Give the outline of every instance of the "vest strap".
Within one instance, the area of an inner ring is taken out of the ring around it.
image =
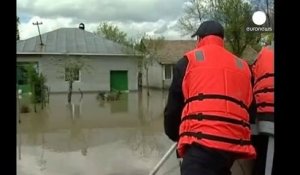
[[[263,75],[256,80],[254,84],[255,84],[262,80],[266,78],[273,77],[274,77],[274,73],[267,73]]]
[[[206,134],[205,134],[201,132],[184,132],[180,134],[180,137],[188,136],[190,137],[194,137],[198,139],[205,139],[217,141],[230,143],[233,144],[244,146],[245,145],[250,145],[251,143],[251,141],[249,140],[239,139],[235,139],[223,137],[214,135]]]
[[[197,95],[189,98],[185,101],[185,105],[190,102],[197,100],[201,101],[207,99],[220,99],[230,101],[237,104],[241,107],[245,109],[247,112],[248,110],[248,109],[247,105],[243,103],[243,101],[235,99],[235,98],[229,96],[216,94],[205,94],[201,93]]]
[[[259,93],[263,93],[274,92],[274,88],[265,88],[258,90],[254,92],[254,95]]]
[[[269,103],[263,102],[261,103],[257,103],[256,106],[258,107],[262,106],[260,107],[274,107],[274,103]]]
[[[231,118],[226,117],[222,117],[214,115],[205,115],[201,113],[197,114],[193,114],[182,117],[184,118],[180,121],[182,122],[186,120],[196,120],[201,121],[205,119],[205,120],[209,120],[225,122],[234,124],[241,125],[241,126],[250,128],[250,124],[247,122],[243,120],[239,120]]]

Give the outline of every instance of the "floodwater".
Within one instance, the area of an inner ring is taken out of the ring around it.
[[[20,175],[147,175],[159,161],[171,146],[174,143],[168,139],[163,130],[163,110],[167,100],[167,91],[151,90],[149,98],[145,91],[141,92],[131,92],[127,94],[122,94],[119,101],[113,101],[109,102],[96,100],[97,93],[85,93],[81,99],[80,94],[73,94],[71,106],[67,104],[67,94],[51,94],[49,104],[41,111],[38,106],[38,112],[22,113],[17,128],[17,174]],[[179,165],[174,152],[157,173],[157,175],[179,175]],[[241,174],[238,166],[236,166],[233,174]],[[245,171],[241,165],[240,168]]]
[[[72,106],[66,103],[67,98],[66,94],[51,94],[49,104],[43,111],[38,108],[38,112],[22,113],[20,118],[21,122],[18,126],[17,141],[17,175],[88,175],[149,174],[150,171],[173,143],[163,134],[163,109],[167,99],[167,92],[151,90],[149,98],[145,92],[133,92],[126,94],[122,94],[119,101],[104,102],[96,99],[97,93],[84,93],[82,100],[80,94],[73,94],[72,99]],[[161,171],[166,168],[162,167]]]

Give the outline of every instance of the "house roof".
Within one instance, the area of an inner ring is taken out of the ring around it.
[[[40,39],[39,35],[25,40],[21,40],[17,41],[17,54],[67,54],[90,55],[128,55],[129,51],[125,49],[125,47],[120,44],[114,42],[106,39],[93,33],[77,28],[61,28],[41,35],[42,41],[44,45],[41,45]]]
[[[158,60],[161,64],[174,64],[181,58],[182,58],[185,53],[186,52],[195,48],[196,41],[194,40],[164,40],[162,45],[160,49],[157,50]],[[145,42],[146,44],[147,46],[147,42]]]
[[[176,63],[179,59],[183,57],[183,56],[186,52],[191,50],[195,48],[196,41],[194,40],[169,40],[165,41],[162,47],[162,49],[158,50],[159,60],[160,63],[165,64],[171,64]]]

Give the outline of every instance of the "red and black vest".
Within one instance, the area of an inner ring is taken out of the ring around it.
[[[185,105],[183,109],[182,114],[179,134],[180,136],[177,148],[178,153],[181,157],[184,155],[186,146],[194,143],[199,144],[205,147],[232,152],[236,154],[238,158],[255,158],[256,154],[255,150],[250,141],[251,134],[248,109],[251,103],[252,99],[251,72],[246,62],[232,54],[223,48],[223,40],[219,37],[211,35],[204,38],[199,42],[197,48],[185,54],[188,60],[188,64],[183,81],[182,87],[185,100]]]
[[[252,66],[252,71],[254,78],[254,86],[253,91],[256,103],[257,113],[256,117],[258,122],[258,128],[260,133],[265,133],[274,134],[274,77],[274,52],[272,47],[268,46],[263,48],[259,54],[256,60]]]

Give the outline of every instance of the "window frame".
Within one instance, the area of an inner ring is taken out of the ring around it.
[[[78,80],[74,80],[73,82],[81,82],[81,71],[82,70],[78,69]],[[66,72],[67,68],[65,68],[64,77],[65,82],[66,82],[70,81],[66,79]]]
[[[173,77],[173,66],[175,65],[171,64],[164,64],[164,80],[171,80]],[[170,77],[168,78],[166,77],[167,73],[166,75],[167,67],[170,67],[169,72],[170,70],[170,75],[169,73]]]

